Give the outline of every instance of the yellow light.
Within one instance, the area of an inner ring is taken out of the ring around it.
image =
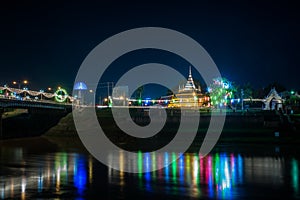
[[[18,83],[15,81],[13,81],[13,84],[16,85]]]
[[[58,86],[58,90],[62,89],[60,88],[62,87]]]
[[[92,93],[94,91],[90,89],[89,92]]]
[[[106,98],[104,100],[106,103],[108,99]]]
[[[23,83],[26,84],[29,82],[26,80],[24,80]]]
[[[48,90],[51,91],[53,89],[50,87],[48,87]]]

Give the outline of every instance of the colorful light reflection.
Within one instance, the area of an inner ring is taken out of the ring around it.
[[[298,162],[297,160],[293,158],[291,161],[291,169],[292,185],[294,190],[295,196],[298,196],[299,194],[299,167]]]
[[[163,179],[166,184],[171,186],[166,189],[166,193],[176,194],[180,194],[179,189],[188,185],[191,197],[201,197],[205,194],[211,198],[231,198],[233,193],[232,189],[238,184],[241,184],[243,180],[243,160],[240,155],[228,154],[216,154],[207,156],[201,159],[199,155],[195,154],[181,154],[176,161],[177,153],[161,153],[157,155],[153,152],[150,154],[145,154],[139,153],[138,155],[137,166],[140,172],[142,172],[144,168],[149,169],[155,163],[163,163],[166,167],[160,170],[146,173],[141,173],[137,174],[142,184],[138,185],[148,191],[151,190],[149,183],[154,181],[158,176],[158,179]],[[170,159],[175,160],[172,164],[167,165]],[[152,176],[149,174],[152,173]]]
[[[27,193],[27,190],[30,190],[30,194],[34,192],[38,193],[42,193],[50,189],[54,189],[58,193],[60,193],[62,188],[72,183],[76,189],[78,197],[82,197],[88,185],[88,181],[92,182],[93,176],[93,164],[91,160],[88,161],[86,157],[80,154],[70,154],[62,152],[63,153],[59,153],[51,154],[46,157],[45,166],[39,166],[36,171],[36,173],[28,173],[24,170],[24,175],[16,177],[10,177],[6,179],[0,176],[0,195],[0,199],[5,199],[9,198],[16,199],[30,199],[30,197]],[[2,180],[4,184],[1,184]]]

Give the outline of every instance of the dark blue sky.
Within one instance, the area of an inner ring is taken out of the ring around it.
[[[207,50],[217,65],[222,75],[239,84],[249,82],[256,88],[265,87],[270,83],[276,81],[289,88],[300,89],[299,69],[300,65],[299,56],[300,17],[298,6],[291,2],[274,3],[270,1],[258,2],[248,1],[227,1],[220,3],[213,1],[206,1],[195,3],[184,1],[177,3],[171,1],[163,3],[140,3],[143,1],[131,2],[95,3],[64,1],[40,1],[36,2],[26,1],[17,2],[10,1],[1,4],[0,13],[1,31],[0,64],[1,68],[0,79],[0,84],[10,83],[14,80],[28,79],[30,83],[29,87],[36,89],[50,87],[62,86],[71,89],[78,69],[86,56],[93,48],[105,39],[117,33],[133,28],[149,26],[165,27],[179,31],[195,39]],[[115,81],[116,77],[121,75],[121,67],[150,62],[156,61],[168,64],[184,74],[188,73],[188,63],[167,55],[157,56],[157,53],[152,56],[147,53],[138,52],[135,56],[128,57],[117,64],[111,66],[110,72],[103,80]],[[199,78],[196,73],[194,78]]]

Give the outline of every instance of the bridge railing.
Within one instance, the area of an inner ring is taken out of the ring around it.
[[[49,93],[41,91],[36,91],[24,89],[20,89],[8,87],[0,87],[0,91],[2,91],[2,94],[0,94],[0,98],[3,99],[7,99],[23,101],[38,102],[48,102],[52,104],[63,104],[63,102],[59,102],[55,101],[55,97],[59,96],[58,94],[54,93]],[[74,100],[75,99],[71,96],[67,95],[66,100],[67,101],[72,102],[70,103],[65,103],[68,104],[72,104],[72,103]],[[22,94],[24,95],[22,98]],[[29,96],[25,95],[28,94]],[[50,99],[52,98],[53,100]]]

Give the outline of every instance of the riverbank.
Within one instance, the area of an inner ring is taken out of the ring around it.
[[[0,133],[0,140],[12,139],[17,138],[22,138],[40,136],[46,132],[52,127],[56,126],[59,122],[61,118],[66,116],[70,112],[63,110],[56,110],[42,109],[39,108],[35,109],[19,109],[11,110],[3,114]]]
[[[227,114],[225,124],[221,135],[218,141],[219,144],[290,144],[300,144],[299,130],[295,130],[292,126],[281,121],[279,116],[271,112],[256,112],[254,113],[233,113]],[[113,143],[122,148],[131,151],[144,150],[146,151],[158,149],[169,143],[174,137],[179,126],[180,118],[179,120],[180,113],[172,112],[174,113],[169,112],[166,124],[160,132],[154,136],[146,139],[136,138],[128,135],[121,131],[116,124],[109,109],[97,110],[98,119],[101,126],[106,135]],[[51,138],[78,138],[77,132],[73,120],[72,112],[61,119],[59,123],[44,134],[44,137]],[[210,120],[210,114],[202,113],[200,116],[199,128],[195,139],[192,145],[190,146],[189,151],[197,151],[200,147],[205,136]],[[135,110],[130,112],[132,117],[137,124],[144,125],[150,122],[146,112],[139,110]],[[190,133],[189,130],[185,130],[188,138]]]

